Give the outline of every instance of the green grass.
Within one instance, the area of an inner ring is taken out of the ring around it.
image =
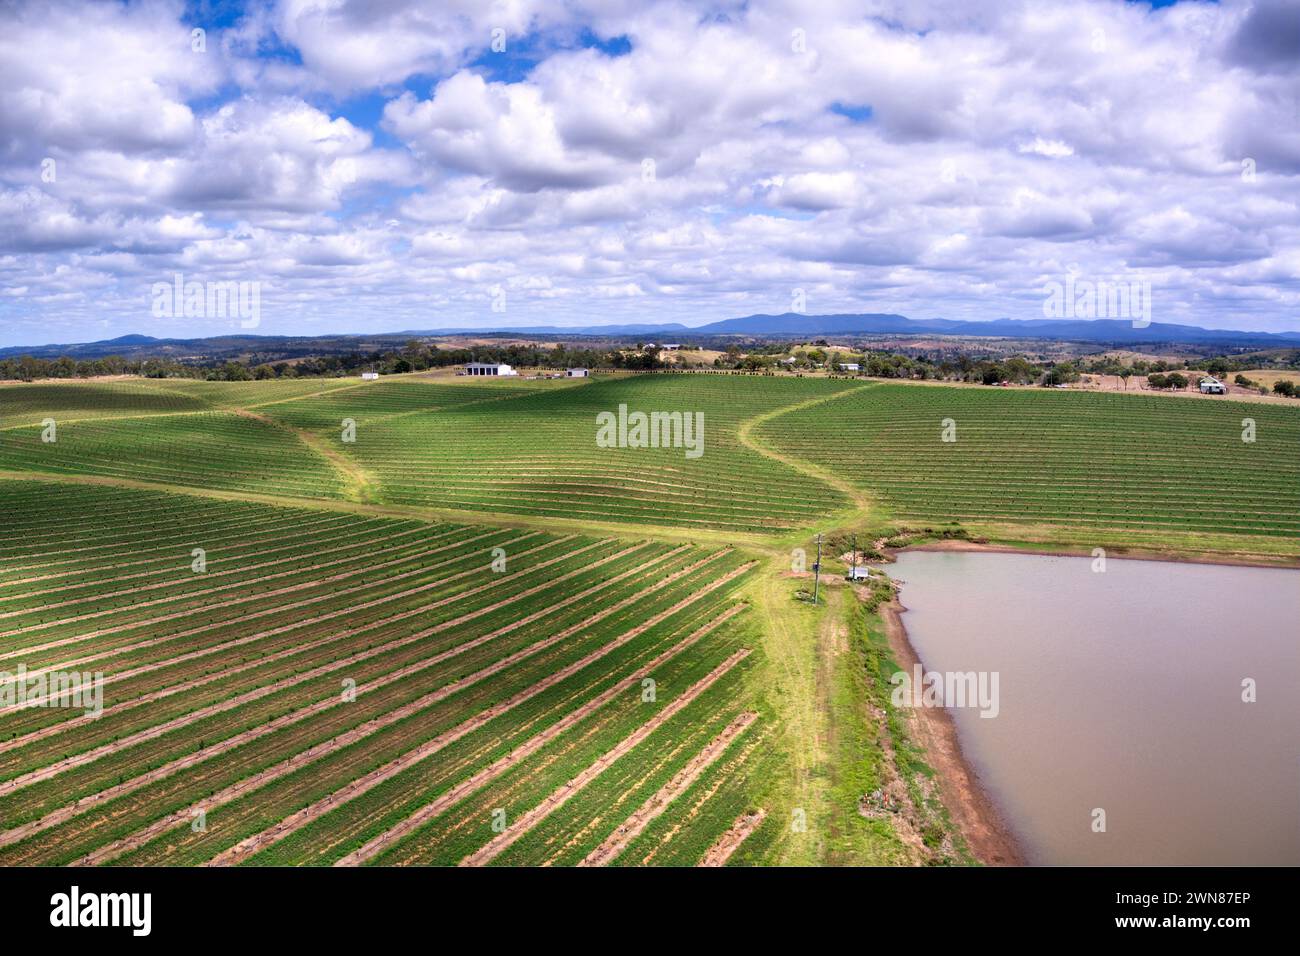
[[[369,864],[453,864],[490,841],[493,810],[515,820],[600,758],[740,647],[751,652],[738,665],[501,854],[494,865],[578,862],[680,771],[740,712],[758,718],[613,861],[615,865],[694,865],[739,817],[762,807],[768,817],[735,852],[731,864],[967,862],[926,766],[886,693],[894,664],[877,617],[838,586],[818,608],[794,601],[788,554],[820,529],[835,548],[904,527],[969,528],[1026,547],[1051,537],[1202,549],[1219,540],[1248,553],[1292,555],[1300,528],[1300,415],[1286,406],[1131,396],[722,375],[605,376],[582,382],[472,381],[444,375],[235,383],[143,380],[0,386],[0,585],[0,666],[102,672],[106,712],[94,721],[67,707],[0,711],[0,864],[65,864],[132,838],[107,864],[199,864],[311,806],[321,812],[241,861],[249,864],[328,865],[410,819],[414,822]],[[619,409],[704,413],[705,451],[597,447],[596,414]],[[922,850],[889,821],[859,814],[861,796],[892,780],[906,788],[911,824],[932,845]],[[638,674],[654,660],[658,699],[642,702]],[[458,787],[515,751],[521,756],[464,793]],[[208,829],[192,831],[188,812],[206,806]],[[492,572],[493,548],[505,548],[510,573]],[[1241,418],[1255,419],[1257,442],[1241,443]],[[58,442],[41,441],[43,419],[57,420]],[[362,689],[354,702],[339,697],[345,677]],[[342,441],[343,419],[356,422],[356,442]],[[195,547],[206,552],[206,572],[191,569]],[[791,831],[795,811],[807,814],[808,832]],[[686,636],[734,612],[696,642]],[[948,417],[958,440],[940,441]]]
[[[318,512],[145,491],[0,480],[0,502],[17,520],[0,538],[0,668],[49,666],[103,673],[105,714],[95,721],[70,708],[34,708],[0,713],[0,830],[36,823],[36,831],[0,846],[5,864],[68,863],[233,787],[254,785],[213,807],[208,831],[195,834],[182,819],[114,862],[198,862],[319,798],[568,667],[573,675],[500,716],[390,785],[418,802],[432,765],[452,784],[494,759],[504,742],[524,739],[733,603],[744,576],[715,587],[745,562],[738,553],[672,544]],[[727,624],[680,656],[682,666],[705,666],[734,639]],[[188,566],[193,542],[209,546],[209,570],[198,575]],[[493,546],[506,548],[511,574],[490,570]],[[363,821],[372,824],[378,791],[358,801]],[[339,698],[343,676],[361,688],[355,703]],[[724,698],[705,695],[696,704],[722,706]],[[317,861],[313,828],[306,862]]]
[[[1290,537],[1300,534],[1300,419],[1294,409],[1259,403],[1220,402],[1056,391],[876,385],[809,409],[780,416],[760,427],[758,436],[779,449],[831,469],[877,497],[900,521],[976,521],[1025,524],[1047,523],[1131,532],[1188,532]],[[1256,441],[1242,442],[1243,418],[1256,421]],[[955,441],[942,441],[945,419],[953,421]]]
[[[165,391],[145,383],[127,382],[62,382],[58,383],[34,383],[19,385],[0,385],[0,429],[37,425],[50,417],[57,421],[165,414],[200,411],[210,407],[199,397]]]

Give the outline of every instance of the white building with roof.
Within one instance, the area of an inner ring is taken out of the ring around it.
[[[471,376],[517,376],[517,372],[508,364],[502,363],[469,362],[464,367],[464,374]]]

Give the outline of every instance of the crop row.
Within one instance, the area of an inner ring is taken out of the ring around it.
[[[94,669],[105,674],[104,712],[96,718],[68,708],[31,708],[0,713],[0,863],[201,862],[381,768],[387,761],[419,758],[412,774],[396,773],[382,785],[427,787],[429,767],[446,768],[449,782],[482,769],[510,741],[527,740],[599,687],[608,687],[723,610],[745,573],[739,556],[679,546],[338,515],[121,489],[0,481],[0,500],[18,505],[36,549],[0,536],[0,619],[6,638],[2,667]],[[212,549],[206,575],[179,568],[172,549],[204,538],[227,543]],[[721,628],[680,657],[709,664],[732,644]],[[214,795],[206,830],[192,831],[190,811]],[[510,573],[496,574],[488,566],[498,545],[507,548]],[[118,515],[133,512],[150,531],[134,535]],[[341,694],[341,678],[356,688],[355,700]],[[355,801],[363,807],[381,791],[378,786]],[[675,687],[668,660],[661,675]],[[310,821],[299,833],[319,832]]]
[[[1282,535],[1300,534],[1300,416],[1291,408],[1229,402],[1186,402],[1157,397],[1035,391],[879,385],[775,418],[760,426],[759,436],[784,452],[798,455],[841,474],[882,498],[899,517],[1091,524],[1118,528]]]
[[[845,503],[837,492],[742,444],[737,433],[743,419],[780,407],[834,394],[847,384],[822,380],[774,380],[698,377],[631,377],[592,382],[584,386],[534,390],[497,401],[460,403],[424,413],[407,409],[393,388],[391,406],[377,405],[378,391],[357,407],[355,442],[343,443],[335,422],[318,434],[374,477],[386,502],[506,513],[738,529],[772,529],[792,526],[809,511],[833,509]],[[602,447],[597,444],[597,416],[605,411],[616,415],[621,405],[632,411],[704,415],[702,454],[688,457],[686,447]],[[305,400],[267,408],[269,414],[305,425],[311,424],[312,403]],[[347,410],[353,392],[331,396],[335,416]]]
[[[341,481],[333,467],[288,430],[248,416],[225,412],[202,412],[192,414],[69,422],[57,427],[52,441],[47,441],[41,425],[15,429],[4,433],[3,461],[6,468],[75,475],[90,475],[175,486],[236,490],[314,498],[340,497]]]
[[[476,681],[448,697],[439,698],[397,723],[377,730],[363,740],[311,762],[297,771],[266,782],[250,797],[210,811],[209,839],[233,840],[237,835],[232,826],[219,824],[221,820],[252,813],[254,821],[273,821],[279,818],[281,804],[271,796],[288,787],[324,787],[327,794],[350,779],[348,767],[359,760],[368,765],[391,753],[383,747],[407,748],[413,728],[425,727],[431,733],[463,720],[467,713],[547,676],[595,643],[607,642],[612,629],[627,626],[644,615],[647,609],[637,604],[580,636],[537,654],[487,680]],[[331,714],[243,746],[189,773],[180,792],[192,795],[178,803],[182,810],[206,791],[194,789],[208,784],[206,793],[248,777],[253,767],[265,768],[288,755],[335,739],[365,718],[375,719],[397,714],[403,706],[430,696],[429,687],[437,687],[436,670],[384,689],[358,695],[356,704],[331,708]],[[163,792],[182,786],[180,781],[163,782],[126,799],[151,814],[164,804]],[[170,835],[172,839],[197,839],[201,836],[183,828]],[[103,815],[118,824],[124,813],[119,805],[114,813],[106,806]],[[330,776],[329,767],[343,766],[342,776]],[[476,662],[466,661],[461,669],[468,669]]]

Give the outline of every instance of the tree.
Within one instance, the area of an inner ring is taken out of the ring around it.
[[[1294,397],[1297,392],[1295,384],[1289,380],[1279,380],[1273,384],[1273,392],[1286,397]]]
[[[1076,381],[1080,378],[1080,374],[1070,362],[1063,362],[1054,366],[1047,371],[1043,378],[1043,385],[1052,386]]]
[[[1159,373],[1154,373],[1147,376],[1148,386],[1153,389],[1164,389],[1168,387],[1168,381],[1166,375]]]
[[[1171,373],[1167,379],[1168,388],[1180,390],[1187,388],[1188,384],[1188,379],[1180,373]]]

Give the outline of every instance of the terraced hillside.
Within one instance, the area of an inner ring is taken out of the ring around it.
[[[674,835],[650,855],[693,863],[742,815],[770,751],[771,716],[746,677],[762,655],[739,592],[755,562],[731,549],[321,512],[115,488],[4,480],[0,485],[0,666],[11,677],[22,664],[31,689],[24,702],[0,712],[0,864],[372,863],[399,859],[482,862],[582,858],[601,849],[603,863],[620,859],[606,844],[646,794],[674,784],[673,798],[654,818],[674,823]],[[102,674],[102,712],[51,704],[54,684],[41,697],[33,679],[74,672]],[[552,796],[575,776],[587,782],[560,802]]]
[[[1293,408],[1268,404],[1174,399],[1170,397],[879,384],[862,388],[822,404],[773,418],[757,428],[757,437],[775,449],[814,462],[870,492],[897,518],[933,522],[954,520],[1099,527],[1113,531],[1218,533],[1295,539],[1300,533],[1300,417]],[[1244,418],[1254,420],[1253,441],[1243,441]]]
[[[49,418],[64,422],[130,416],[162,415],[209,410],[210,404],[199,397],[162,388],[147,382],[110,382],[91,383],[75,382],[41,383],[0,386],[0,429],[30,428]]]
[[[278,420],[314,431],[321,441],[337,443],[339,421],[345,416],[357,422],[356,443],[336,446],[370,476],[382,502],[498,513],[748,531],[779,530],[797,526],[809,515],[844,507],[848,502],[834,490],[741,444],[736,433],[742,420],[774,409],[833,395],[849,383],[824,380],[779,380],[726,376],[640,376],[589,381],[579,386],[559,382],[529,389],[497,382],[489,392],[481,384],[379,383],[380,388],[331,394],[325,411],[319,401],[285,402],[263,409]],[[604,448],[596,446],[597,414],[617,411],[624,404],[630,411],[703,413],[704,445],[700,458],[687,457],[683,448]],[[421,411],[420,402],[431,403],[437,408]]]
[[[333,380],[234,383],[180,382],[0,386],[0,408],[12,407],[0,467],[11,471],[99,476],[185,487],[496,514],[628,522],[716,530],[772,532],[800,526],[809,516],[847,507],[843,493],[745,445],[737,432],[745,419],[836,394],[850,382],[717,376],[639,376],[588,381],[482,380],[404,376],[373,382]],[[627,410],[704,415],[703,452],[690,458],[683,447],[635,448],[597,446],[597,414]],[[46,442],[41,422],[55,420],[58,441]],[[86,414],[103,396],[97,418]]]
[[[60,425],[56,416],[54,441],[46,441],[41,426],[14,427],[5,432],[4,468],[70,475],[89,475],[179,486],[269,493],[310,498],[337,498],[343,495],[343,481],[326,458],[305,446],[293,433],[247,413],[205,411],[172,415],[74,420]]]

